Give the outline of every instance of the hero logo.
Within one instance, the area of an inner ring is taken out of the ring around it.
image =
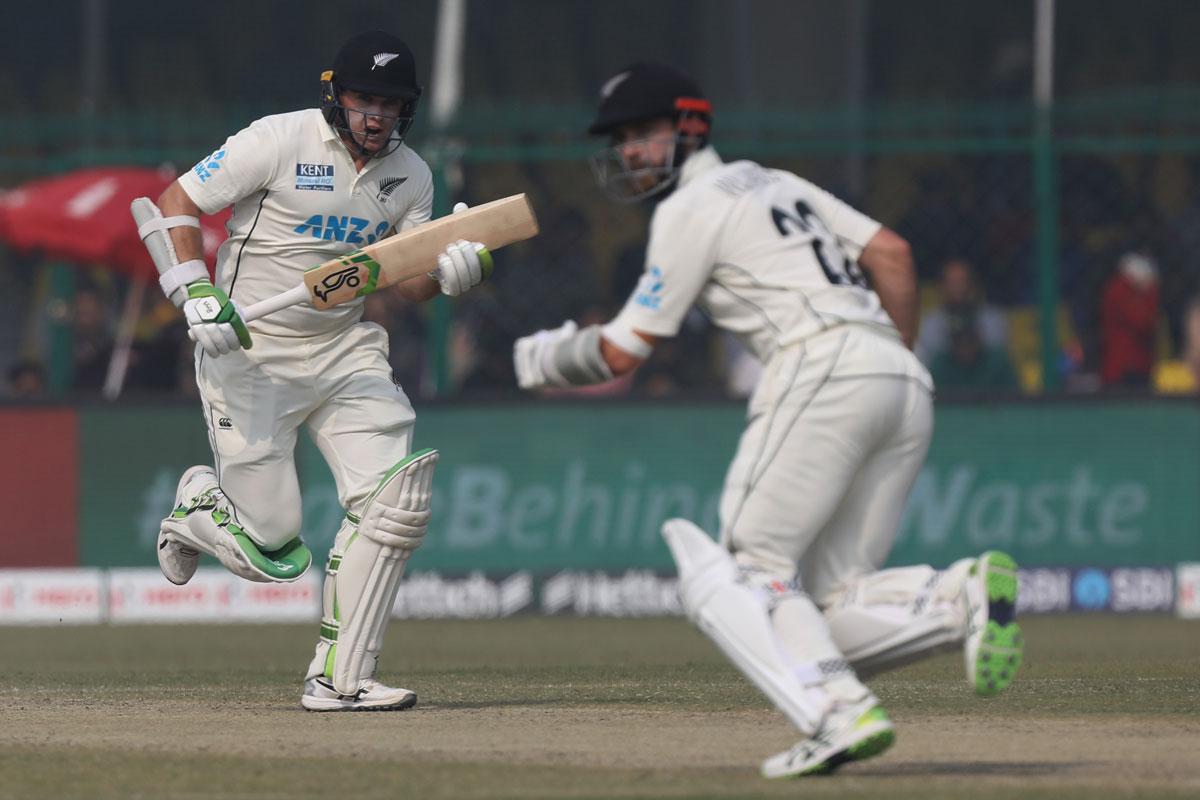
[[[314,214],[293,229],[296,234],[308,234],[315,239],[343,242],[359,246],[373,243],[383,236],[390,227],[390,223],[385,221],[373,225],[371,220],[355,217]],[[373,232],[364,233],[371,227]]]
[[[193,171],[203,185],[212,175],[213,173],[221,168],[220,162],[223,160],[226,154],[224,150],[218,150],[196,164],[193,168]]]
[[[661,292],[664,285],[663,274],[660,268],[653,266],[640,278],[635,297],[635,303],[651,310],[658,310],[662,299]]]

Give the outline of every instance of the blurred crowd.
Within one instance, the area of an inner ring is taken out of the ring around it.
[[[1088,392],[1124,387],[1168,393],[1194,392],[1200,381],[1200,158],[1172,160],[1170,172],[1154,159],[1139,159],[1132,176],[1122,173],[1115,162],[1090,156],[1062,159],[1059,182],[1056,345],[1050,374],[1067,391]],[[1029,206],[1031,170],[1017,158],[972,158],[965,169],[958,165],[930,171],[921,176],[919,197],[897,226],[912,244],[926,299],[917,353],[932,370],[940,388],[989,389],[1010,386],[1030,393],[1041,389],[1040,266],[1035,250],[1035,219]],[[1151,177],[1156,171],[1169,174],[1176,184],[1176,202],[1164,205]]]
[[[497,253],[497,270],[488,284],[451,304],[446,325],[435,321],[436,307],[412,306],[384,291],[368,297],[364,317],[390,331],[395,379],[415,398],[438,394],[432,362],[440,351],[449,365],[442,396],[487,399],[515,392],[510,348],[516,337],[572,319],[584,324],[608,320],[625,301],[643,271],[645,209],[608,205],[577,173],[561,176],[527,163],[515,177],[483,169],[467,170],[454,193],[475,202],[527,186],[541,215],[542,235]],[[1166,215],[1147,199],[1131,200],[1129,186],[1107,161],[1064,159],[1059,233],[1057,342],[1052,376],[1060,388],[1077,393],[1126,388],[1173,393],[1192,392],[1200,383],[1200,159],[1190,162],[1190,201]],[[1036,393],[1042,389],[1044,354],[1040,343],[1039,282],[1027,164],[999,157],[944,163],[914,174],[909,206],[891,225],[912,243],[921,284],[922,318],[916,349],[942,393]],[[128,279],[101,268],[78,270],[68,302],[48,294],[37,258],[0,250],[0,269],[7,284],[25,288],[0,315],[0,360],[6,376],[4,395],[15,399],[48,395],[52,353],[70,351],[69,396],[100,395],[119,363],[121,393],[187,397],[193,395],[192,347],[177,311],[151,283],[138,306],[127,303]],[[734,339],[717,331],[694,309],[677,338],[660,344],[647,364],[631,377],[578,393],[651,397],[746,397],[756,384],[759,366]],[[866,209],[882,203],[869,196],[848,198]],[[118,334],[123,321],[133,331],[126,345]]]

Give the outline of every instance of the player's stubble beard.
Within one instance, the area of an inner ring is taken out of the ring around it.
[[[669,186],[659,190],[660,184],[674,184],[678,179],[678,168],[670,169],[675,160],[678,148],[684,148],[682,161],[695,152],[696,148],[681,141],[673,135],[669,140],[658,143],[661,149],[654,151],[650,158],[639,158],[635,169],[642,172],[630,176],[630,182],[637,192],[646,195],[641,199],[657,205],[670,191]]]
[[[658,153],[658,158],[644,158],[639,156],[630,165],[630,172],[629,181],[637,194],[648,192],[656,187],[664,178],[660,171],[665,167],[667,159],[671,157],[668,152]]]

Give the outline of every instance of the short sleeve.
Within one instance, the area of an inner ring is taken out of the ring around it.
[[[228,138],[222,147],[203,159],[179,178],[179,183],[204,214],[211,214],[267,187],[275,174],[279,153],[276,137],[264,120],[258,120],[248,127]]]
[[[618,317],[633,328],[655,336],[674,336],[678,331],[686,314],[710,278],[714,266],[717,238],[721,226],[719,221],[697,213],[687,206],[662,204],[657,210],[651,224],[645,271]]]
[[[805,181],[812,198],[814,210],[829,229],[838,239],[844,250],[856,261],[863,249],[882,227],[881,223],[864,214],[818,186]]]
[[[423,183],[414,193],[413,200],[403,217],[396,226],[396,231],[403,231],[428,222],[432,217],[433,194],[432,172],[426,166],[421,175]]]

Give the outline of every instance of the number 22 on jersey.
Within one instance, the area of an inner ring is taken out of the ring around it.
[[[771,214],[774,225],[782,237],[801,231],[810,234],[814,255],[830,284],[868,288],[868,283],[857,263],[846,257],[833,234],[805,201],[797,200],[794,205],[794,211],[772,206]]]

